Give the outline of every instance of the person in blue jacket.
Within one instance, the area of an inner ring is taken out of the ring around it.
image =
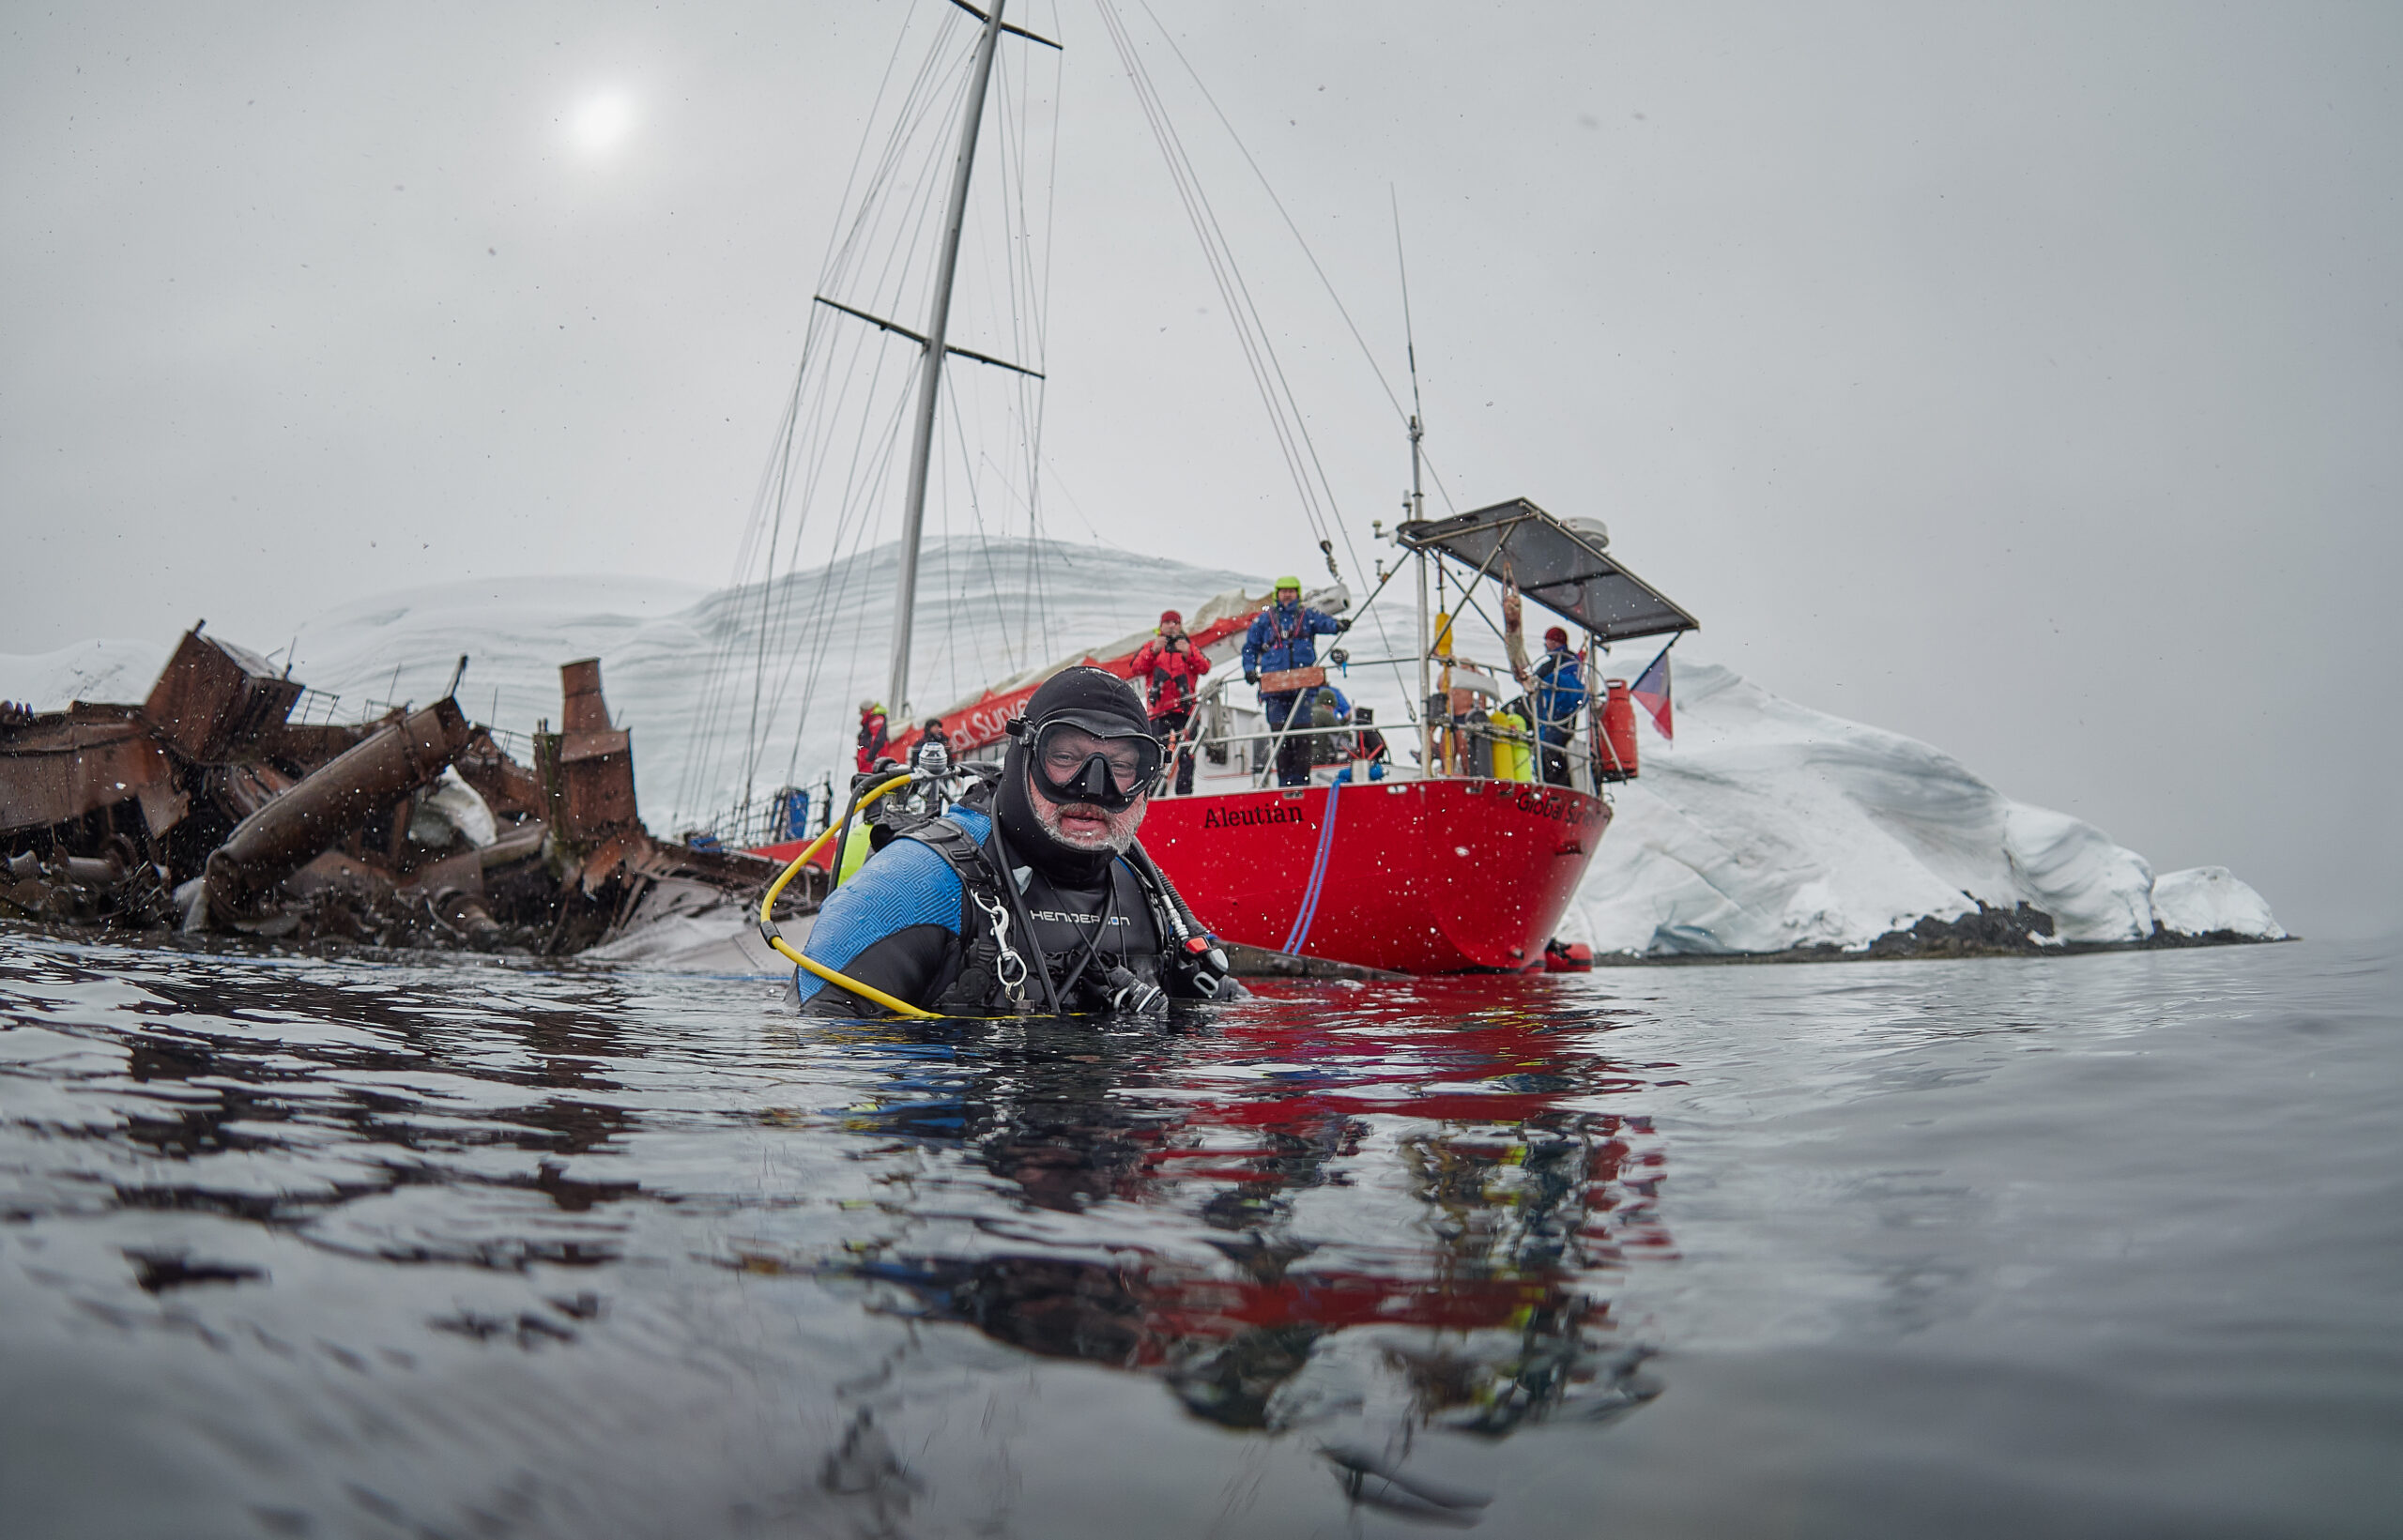
[[[1274,602],[1253,618],[1241,653],[1246,681],[1258,686],[1262,674],[1310,666],[1317,662],[1315,635],[1339,635],[1347,625],[1329,614],[1302,606],[1298,578],[1284,575],[1274,582]],[[1308,785],[1311,755],[1307,738],[1293,738],[1279,744],[1277,756],[1278,782],[1280,786]],[[1298,690],[1263,691],[1260,696],[1270,729],[1282,732],[1300,694]]]
[[[1545,657],[1533,668],[1534,688],[1531,701],[1539,740],[1540,776],[1545,783],[1565,785],[1570,784],[1569,759],[1565,748],[1572,740],[1576,715],[1585,703],[1587,694],[1577,655],[1569,650],[1567,630],[1555,625],[1544,633]]]

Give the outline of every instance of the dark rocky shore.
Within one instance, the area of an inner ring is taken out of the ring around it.
[[[2058,940],[2055,917],[2024,902],[2009,910],[1980,902],[1978,911],[1949,921],[1925,916],[1906,929],[1890,930],[1862,949],[1844,949],[1830,942],[1770,953],[1596,953],[1596,967],[1664,966],[2001,957],[2054,957],[2099,953],[2260,944],[2298,938],[2263,938],[2227,929],[2195,935],[2168,930],[2156,923],[2152,936],[2140,940],[2093,942]]]

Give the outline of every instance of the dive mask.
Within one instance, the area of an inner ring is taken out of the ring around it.
[[[1030,732],[1021,719],[1011,724],[1010,734],[1027,746],[1033,783],[1055,803],[1088,802],[1113,813],[1125,810],[1148,792],[1162,768],[1163,751],[1155,736],[1129,729],[1122,720],[1055,717]]]

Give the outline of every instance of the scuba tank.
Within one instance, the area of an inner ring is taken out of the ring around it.
[[[1491,728],[1491,719],[1482,708],[1475,708],[1465,717],[1462,774],[1469,777],[1491,779],[1494,774],[1494,745]]]
[[[834,880],[837,886],[849,880],[874,851],[872,826],[868,821],[862,821],[850,830],[839,851]]]
[[[1525,783],[1533,780],[1527,722],[1515,711],[1508,709],[1492,713],[1490,720],[1493,732],[1492,754],[1494,777],[1498,780]]]

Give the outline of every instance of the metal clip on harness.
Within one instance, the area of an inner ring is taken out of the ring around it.
[[[1012,944],[1009,938],[1010,917],[1007,907],[998,900],[986,897],[970,888],[970,895],[990,925],[999,953],[995,967],[999,981],[1013,1005],[1022,1010],[1029,1005],[1026,984],[1030,975],[1028,964]]]

